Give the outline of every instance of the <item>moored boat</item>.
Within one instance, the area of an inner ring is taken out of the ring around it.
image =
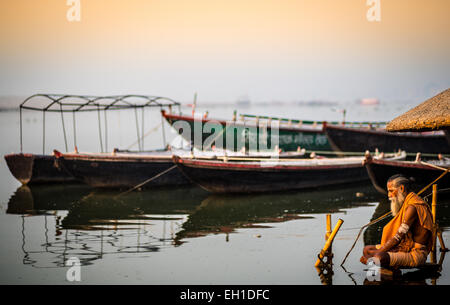
[[[55,165],[55,156],[51,155],[29,154],[18,153],[16,154],[9,154],[4,156],[5,160],[10,171],[15,178],[23,184],[63,183],[70,183],[77,182],[77,179],[67,172],[62,170]]]
[[[396,174],[401,174],[408,178],[414,178],[413,189],[417,192],[436,179],[443,173],[443,169],[447,169],[450,168],[450,161],[448,160],[420,162],[412,161],[388,160],[376,159],[368,157],[364,162],[369,177],[376,190],[383,194],[387,194],[386,185],[389,178]],[[436,182],[439,190],[450,188],[450,175],[448,174]]]
[[[378,149],[385,152],[393,152],[400,149],[412,153],[420,152],[423,153],[437,154],[441,153],[445,154],[450,153],[450,145],[443,131],[431,132],[420,132],[396,133],[388,132],[384,129],[374,128],[357,128],[345,126],[337,126],[325,124],[324,131],[333,150],[340,152],[347,152],[374,151]]]
[[[331,159],[316,159],[289,161],[285,160],[254,162],[237,162],[209,160],[200,160],[184,158],[174,155],[174,161],[178,166],[182,173],[192,181],[208,191],[216,193],[239,193],[270,192],[311,188],[357,182],[364,180],[369,180],[363,164],[364,157],[351,157]],[[404,159],[407,155],[403,152],[391,157],[395,159]]]
[[[154,180],[145,183],[145,187],[158,186],[174,186],[191,184],[191,181],[184,176],[176,167],[173,162],[172,157],[174,152],[186,158],[201,160],[232,160],[235,162],[247,162],[250,160],[266,160],[278,158],[284,159],[300,158],[304,156],[304,151],[293,153],[261,153],[247,154],[223,151],[210,151],[206,152],[198,151],[174,150],[176,151],[167,150],[144,152],[121,152],[116,150],[112,153],[61,153],[55,150],[56,163],[60,168],[77,179],[93,187],[102,188],[118,188],[133,187],[142,183],[158,175]]]
[[[101,151],[107,151],[107,118],[106,111],[115,110],[135,110],[136,116],[139,108],[142,113],[142,117],[144,117],[144,109],[155,107],[161,109],[165,107],[179,106],[179,103],[167,98],[163,97],[139,95],[95,96],[73,95],[41,94],[34,94],[24,100],[19,107],[20,123],[20,153],[13,153],[4,156],[9,169],[13,176],[23,184],[68,183],[78,182],[79,180],[66,170],[60,168],[54,155],[47,154],[45,150],[46,146],[46,114],[51,113],[56,114],[61,117],[61,123],[66,151],[68,151],[68,144],[64,114],[68,113],[72,114],[74,149],[77,152],[76,121],[76,113],[98,112],[98,117],[99,135]],[[42,154],[28,153],[23,153],[23,112],[26,110],[42,112],[43,116],[42,121]],[[144,127],[143,119],[141,119],[142,127],[141,134],[137,129],[139,149],[143,151]],[[104,120],[105,127],[103,132],[101,126],[100,112],[104,112]]]
[[[182,136],[187,142],[192,144],[197,148],[202,150],[214,144],[231,150],[238,151],[245,148],[261,151],[267,148],[277,146],[284,151],[296,151],[299,147],[304,148],[309,151],[331,151],[332,149],[322,127],[325,122],[317,121],[307,121],[263,116],[245,115],[241,115],[239,120],[234,116],[232,120],[226,120],[212,119],[205,116],[189,116],[162,111],[162,115]],[[352,122],[358,126],[370,124],[378,125],[385,124],[382,122]],[[339,122],[330,122],[327,124],[343,124]]]
[[[326,136],[322,133],[322,129],[321,125],[299,126],[281,126],[278,128],[271,128],[269,124],[264,126],[250,122],[246,122],[233,120],[229,121],[173,114],[162,111],[162,115],[172,126],[176,126],[177,122],[187,123],[190,130],[186,131],[182,126],[180,133],[186,141],[193,144],[197,148],[202,150],[208,147],[212,143],[217,146],[236,151],[246,148],[252,147],[256,150],[263,150],[277,146],[284,151],[295,151],[300,147],[308,150],[331,151]]]
[[[145,187],[164,186],[174,186],[190,184],[190,181],[183,176],[174,165],[172,159],[172,153],[169,151],[156,152],[144,154],[119,153],[109,154],[94,153],[90,154],[86,153],[67,153],[63,154],[56,151],[55,154],[60,167],[71,174],[78,179],[93,187],[104,188],[127,188],[134,187],[160,174],[162,174],[144,185]]]

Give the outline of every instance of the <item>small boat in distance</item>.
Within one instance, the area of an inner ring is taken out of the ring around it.
[[[215,193],[240,193],[271,192],[312,188],[358,182],[369,179],[363,164],[364,157],[331,158],[298,160],[292,161],[287,160],[251,162],[240,162],[190,159],[174,156],[174,161],[185,176],[206,190]],[[374,158],[390,158],[394,160],[403,160],[407,157],[405,152],[400,152],[396,154],[387,155],[381,154]]]
[[[394,152],[400,149],[411,153],[415,153],[419,152],[424,153],[437,154],[441,153],[446,154],[450,153],[450,146],[443,131],[429,132],[410,132],[406,133],[402,132],[395,133],[391,132],[387,132],[384,128],[374,128],[372,125],[367,128],[356,128],[348,126],[339,126],[324,124],[324,131],[333,150],[339,152],[359,152],[368,150],[373,152],[377,149],[386,152]]]
[[[375,98],[363,98],[359,100],[359,104],[364,106],[368,106],[379,105],[380,103],[379,99]]]

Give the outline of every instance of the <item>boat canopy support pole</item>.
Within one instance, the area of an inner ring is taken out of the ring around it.
[[[65,126],[63,113],[62,104],[60,104],[60,109],[62,125],[64,138],[65,148],[66,152],[68,152],[68,148],[66,132]]]
[[[74,146],[74,150],[77,151],[76,133],[76,121],[75,112],[72,112],[73,116],[73,130]]]
[[[107,129],[108,131],[107,124],[107,111],[105,108],[104,112],[104,116],[105,138],[105,152],[108,152],[108,140]]]
[[[22,107],[19,108],[20,118],[20,150],[22,154],[23,152],[23,138],[22,133],[23,135],[22,128]]]
[[[43,113],[43,142],[42,146],[43,154],[45,154],[45,110]]]
[[[142,119],[141,126],[141,131],[142,139],[141,137],[142,143],[142,150],[144,150],[144,123],[145,119],[144,112],[145,108],[143,106],[142,108],[142,117],[141,121]]]
[[[164,119],[162,115],[161,116],[161,125],[162,131],[163,143],[163,147],[166,148],[166,137],[165,132]]]
[[[99,139],[101,151],[102,153],[104,152],[103,149],[102,130],[101,132],[101,122],[100,109],[99,107],[97,112],[98,114],[98,119],[99,135]]]
[[[138,147],[139,151],[143,150],[141,148],[141,141],[139,131],[139,127],[138,118],[137,109],[135,106],[134,111],[135,109],[135,115],[136,129],[137,133]]]

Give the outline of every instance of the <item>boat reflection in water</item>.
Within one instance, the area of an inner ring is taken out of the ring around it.
[[[83,184],[49,184],[47,185],[38,185],[40,186],[24,185],[20,186],[12,196],[9,201],[7,211],[8,214],[17,214],[36,215],[62,210],[68,210],[72,203],[80,199],[91,192],[91,188]]]
[[[89,187],[81,185],[54,185],[36,187],[24,186],[19,187],[9,201],[7,214],[22,214],[22,239],[23,263],[39,268],[46,267],[64,267],[67,259],[73,256],[78,257],[82,265],[89,265],[106,255],[118,254],[127,255],[143,254],[158,251],[163,247],[174,246],[175,234],[189,215],[208,193],[197,187],[171,189],[160,189],[144,192],[134,192],[117,198],[119,192],[107,191],[93,191]]]
[[[22,226],[21,230],[23,259],[23,263],[38,268],[65,267],[66,260],[74,256],[78,257],[82,265],[90,265],[107,256],[114,256],[118,258],[149,257],[166,248],[178,247],[196,237],[212,234],[223,234],[225,241],[232,241],[231,234],[237,232],[239,228],[264,228],[274,226],[276,223],[315,217],[315,214],[340,212],[344,209],[369,205],[379,201],[382,197],[369,183],[345,188],[331,188],[309,191],[251,195],[211,195],[200,188],[193,186],[174,189],[157,189],[131,193],[118,197],[119,191],[100,191],[81,185],[37,186],[21,186],[9,201],[7,213],[22,215]],[[369,228],[365,234],[365,241],[369,242],[371,238],[379,238],[377,228]],[[386,202],[381,201],[374,214],[374,218],[390,207]],[[438,216],[446,217],[443,211],[443,207],[438,210]]]
[[[205,199],[189,217],[188,221],[183,224],[181,231],[177,233],[177,239],[181,239],[219,233],[226,233],[228,241],[228,234],[239,228],[259,228],[270,227],[269,223],[285,222],[290,220],[312,218],[307,214],[336,213],[344,209],[367,205],[376,201],[381,196],[368,184],[355,186],[344,188],[330,188],[306,191],[293,191],[281,193],[243,194],[214,194]],[[356,196],[358,192],[360,196]]]
[[[8,205],[7,214],[22,214],[23,262],[37,267],[48,266],[64,266],[65,260],[72,256],[78,256],[82,264],[90,264],[106,255],[118,254],[143,255],[160,250],[165,247],[178,246],[190,238],[209,234],[226,233],[226,237],[237,228],[265,227],[265,223],[282,222],[295,219],[310,218],[307,214],[332,213],[342,209],[368,204],[380,196],[368,184],[345,189],[332,189],[304,192],[287,192],[283,194],[241,195],[210,195],[205,191],[197,187],[186,187],[174,189],[157,189],[139,192],[134,192],[118,197],[119,191],[103,191],[95,190],[83,185],[21,186],[11,198]],[[356,197],[355,192],[364,192],[364,196]]]

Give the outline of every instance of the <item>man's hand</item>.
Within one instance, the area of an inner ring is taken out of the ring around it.
[[[361,256],[360,261],[361,263],[367,265],[368,260],[365,256]]]

